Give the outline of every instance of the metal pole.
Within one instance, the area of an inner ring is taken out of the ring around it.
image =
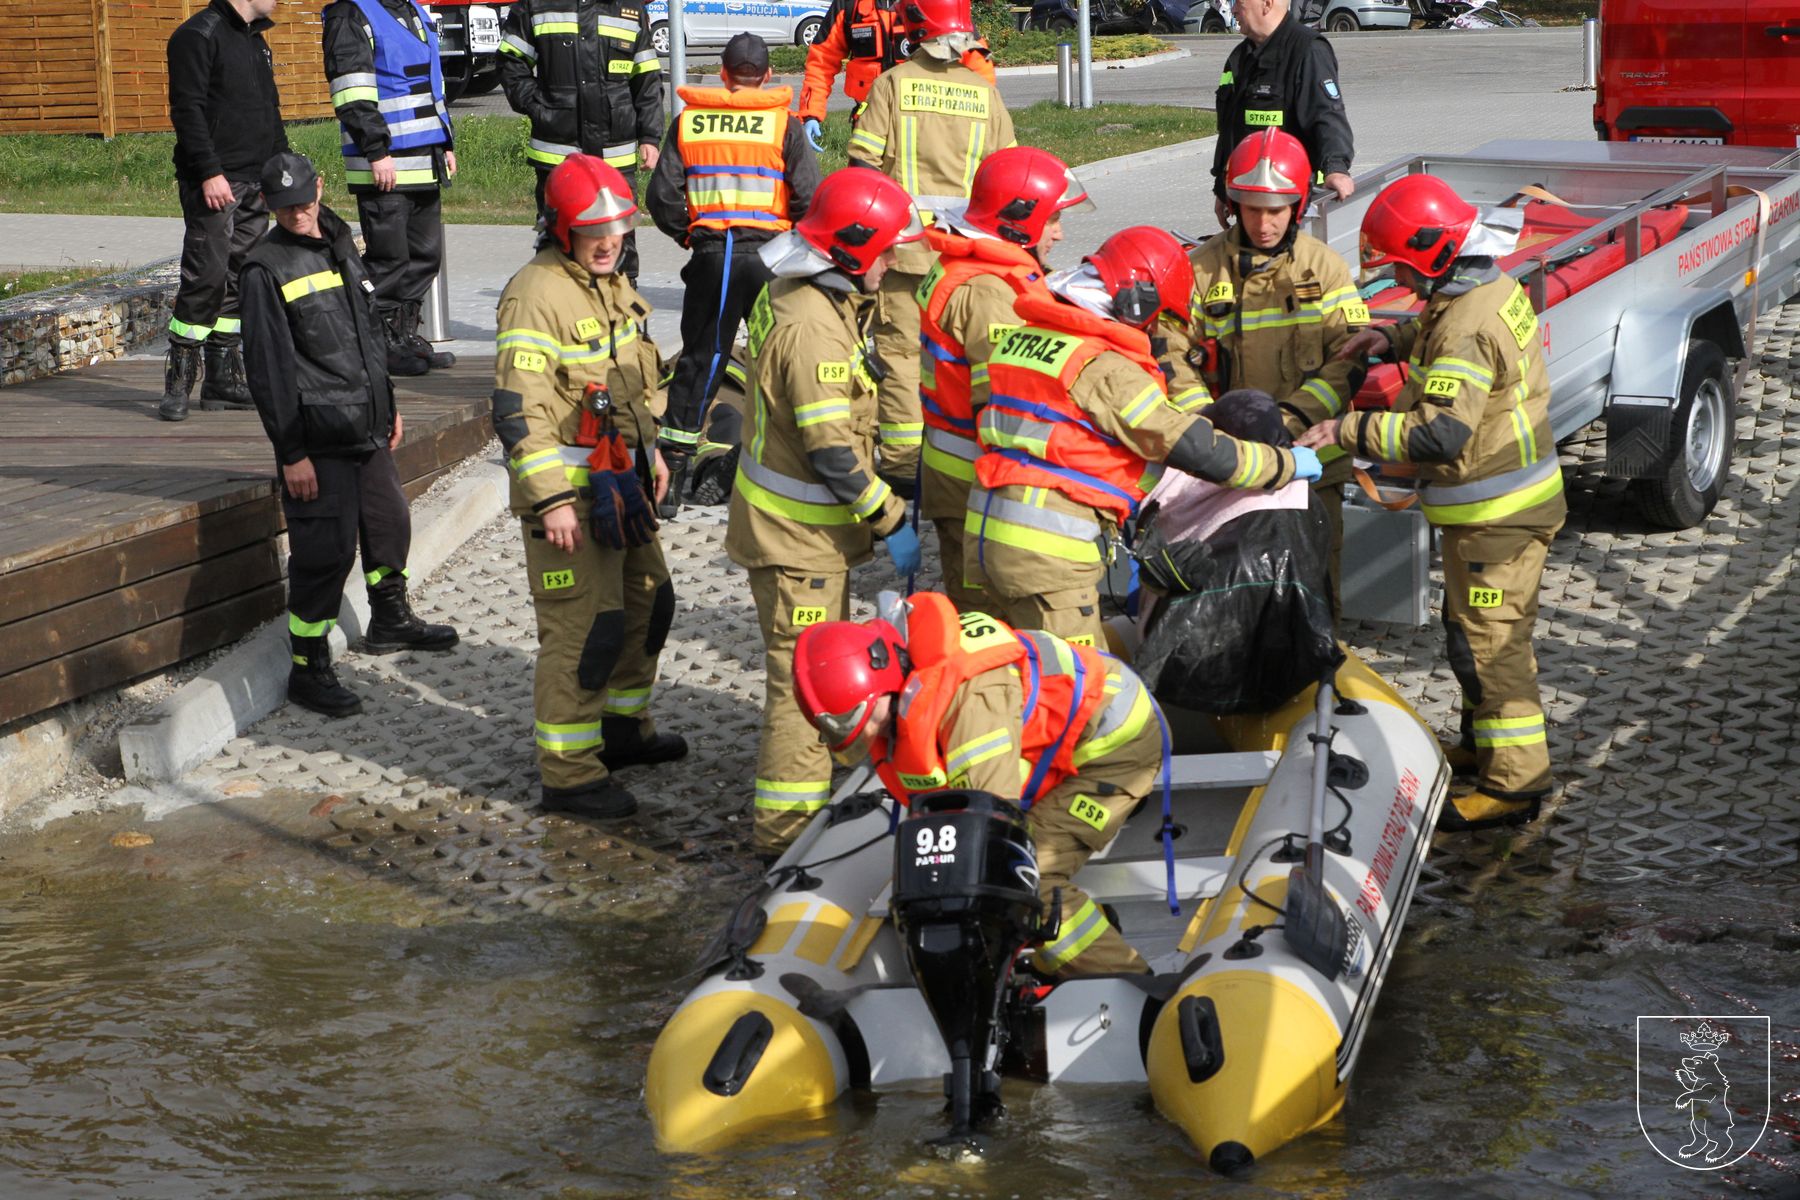
[[[670,51],[670,111],[672,116],[680,113],[684,104],[675,88],[687,82],[687,58],[685,40],[685,0],[668,0]]]
[[[1599,24],[1597,18],[1589,17],[1583,20],[1583,90],[1596,90],[1598,85],[1600,51]]]
[[[1074,107],[1071,51],[1071,47],[1067,42],[1057,44],[1057,103],[1064,108]]]
[[[1078,7],[1079,89],[1079,108],[1090,109],[1094,106],[1092,76],[1092,56],[1091,9],[1090,0],[1079,0]]]
[[[430,342],[442,342],[452,340],[448,328],[448,311],[449,301],[447,277],[448,261],[448,237],[441,237],[440,270],[434,278],[425,296],[421,312],[423,335]]]

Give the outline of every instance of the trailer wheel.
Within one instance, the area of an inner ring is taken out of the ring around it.
[[[1632,481],[1630,491],[1641,513],[1652,523],[1668,529],[1686,529],[1700,524],[1715,507],[1730,471],[1735,437],[1736,399],[1725,356],[1716,343],[1697,339],[1690,341],[1682,382],[1682,395],[1672,423],[1667,461],[1657,476]]]

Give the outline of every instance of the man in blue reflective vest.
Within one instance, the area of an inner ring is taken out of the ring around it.
[[[430,20],[414,0],[338,0],[323,11],[323,47],[325,71],[342,132],[347,184],[356,198],[365,242],[364,258],[375,286],[375,300],[389,343],[388,365],[391,374],[413,375],[455,363],[453,355],[435,352],[418,331],[425,294],[441,268],[443,243],[440,190],[456,171],[451,122],[446,109],[436,35]]]

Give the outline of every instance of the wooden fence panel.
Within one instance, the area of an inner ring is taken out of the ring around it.
[[[0,133],[102,133],[169,131],[166,50],[168,37],[183,20],[205,7],[204,0],[0,0],[0,29],[7,30],[7,71],[0,79]],[[289,0],[276,9],[274,27],[267,32],[286,120],[325,118],[332,114],[321,58],[322,5]]]

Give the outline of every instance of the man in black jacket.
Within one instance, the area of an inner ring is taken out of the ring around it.
[[[250,391],[277,455],[289,540],[289,625],[292,659],[288,699],[334,718],[361,711],[361,699],[339,683],[331,666],[328,640],[360,542],[372,616],[364,649],[380,654],[406,649],[447,649],[459,641],[451,626],[425,624],[409,609],[405,582],[411,518],[390,451],[400,442],[403,428],[386,367],[386,346],[372,300],[374,288],[343,221],[320,203],[323,183],[305,157],[283,152],[267,162],[260,183],[279,225],[245,259],[242,282]]]
[[[414,375],[455,364],[453,354],[435,351],[419,332],[423,300],[442,264],[441,190],[456,172],[452,125],[446,108],[436,34],[428,16],[414,0],[338,0],[323,11],[324,68],[342,133],[347,185],[356,200],[365,245],[364,258],[375,286],[375,301],[390,338],[389,367],[393,374]]]
[[[169,109],[177,140],[173,156],[185,224],[179,287],[169,327],[170,345],[158,415],[171,422],[186,419],[191,391],[204,366],[203,408],[249,408],[251,399],[244,382],[237,280],[243,257],[267,228],[267,213],[257,180],[264,161],[287,147],[269,50],[262,33],[271,26],[276,0],[211,0],[210,5],[181,24],[168,40]]]
[[[635,193],[637,167],[654,170],[663,129],[662,75],[641,0],[518,0],[507,9],[498,57],[500,78],[512,109],[529,117],[530,131],[525,153],[537,172],[536,199],[543,218],[545,182],[556,164],[577,151],[593,155],[621,172]],[[639,262],[634,231],[627,234],[620,270],[635,287]]]
[[[706,412],[724,376],[739,325],[772,275],[757,252],[768,241],[805,215],[819,181],[819,168],[800,122],[789,119],[790,87],[767,88],[771,75],[768,47],[756,33],[737,33],[724,48],[719,74],[722,87],[678,87],[686,108],[668,130],[645,199],[657,228],[693,252],[683,272],[682,349],[673,372],[659,443],[672,479],[661,514],[672,518],[680,508],[692,458],[699,448]]]
[[[1314,181],[1329,188],[1342,200],[1355,190],[1349,173],[1354,155],[1353,138],[1345,110],[1335,54],[1326,38],[1296,19],[1287,0],[1234,0],[1234,11],[1245,38],[1227,57],[1215,96],[1218,130],[1213,168],[1216,216],[1221,227],[1227,226],[1231,209],[1226,195],[1225,166],[1234,147],[1252,131],[1273,125],[1299,138],[1316,173]]]

